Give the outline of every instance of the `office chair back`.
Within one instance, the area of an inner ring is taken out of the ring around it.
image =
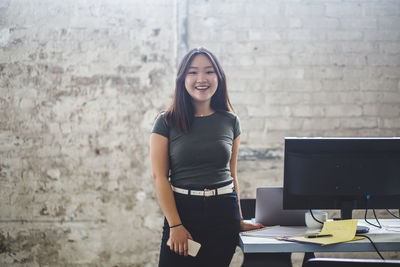
[[[251,220],[249,219],[255,218],[255,206],[256,200],[254,199],[240,199],[240,203],[242,212],[242,215],[245,220]]]

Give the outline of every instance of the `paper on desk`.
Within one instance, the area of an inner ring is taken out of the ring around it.
[[[283,237],[292,236],[303,235],[307,233],[307,228],[303,227],[295,226],[292,227],[288,226],[269,226],[271,227],[266,227],[259,229],[242,232],[239,234],[243,236],[260,237]]]
[[[327,237],[312,238],[308,238],[305,236],[293,236],[284,240],[312,243],[323,245],[335,244],[338,243],[351,241],[356,240],[363,239],[363,237],[357,237],[355,236],[357,228],[357,219],[353,219],[349,220],[326,221],[323,226],[322,231],[318,234],[322,235],[329,234],[333,236]]]

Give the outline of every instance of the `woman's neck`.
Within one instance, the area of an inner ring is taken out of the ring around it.
[[[212,108],[211,109],[210,103],[193,103],[194,107],[194,115],[197,117],[207,116],[210,115],[215,112]]]

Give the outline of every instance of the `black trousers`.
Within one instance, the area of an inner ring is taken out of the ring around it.
[[[174,192],[175,199],[178,211],[183,224],[190,233],[195,241],[199,242],[202,245],[196,258],[189,256],[181,256],[173,252],[166,243],[169,237],[169,226],[166,219],[164,221],[163,233],[160,252],[159,267],[205,267],[216,266],[220,267],[229,266],[238,242],[240,227],[240,217],[236,192],[222,195],[209,197],[184,195]]]

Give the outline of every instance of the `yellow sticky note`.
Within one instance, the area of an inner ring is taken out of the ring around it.
[[[357,219],[352,219],[348,220],[329,221],[325,222],[321,231],[318,235],[331,235],[327,237],[308,238],[307,236],[290,237],[285,240],[296,241],[301,242],[314,243],[322,245],[326,245],[338,243],[361,239],[355,236],[357,228]]]
[[[355,236],[357,228],[357,224],[358,220],[356,219],[351,219],[347,220],[327,221],[324,224],[320,234],[331,234],[332,236],[332,241],[343,242],[353,240]]]

